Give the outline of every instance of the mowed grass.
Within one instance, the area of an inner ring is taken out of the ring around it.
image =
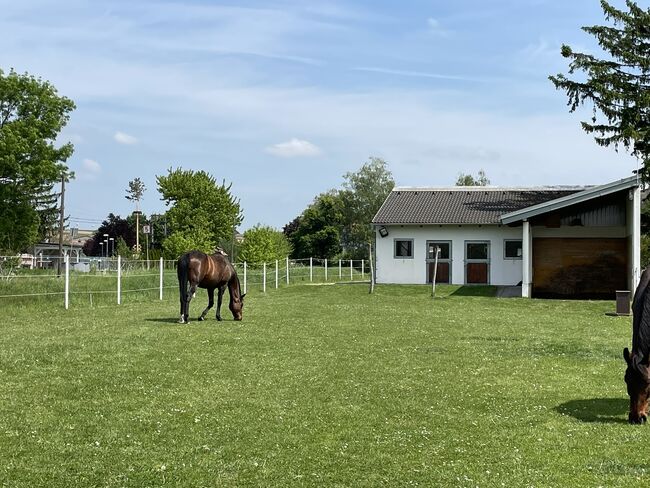
[[[647,486],[650,476],[650,426],[628,426],[622,348],[630,343],[631,319],[604,315],[614,309],[614,302],[524,300],[474,296],[465,288],[439,287],[435,301],[425,286],[379,286],[371,296],[366,285],[298,286],[247,295],[243,322],[233,322],[225,303],[224,322],[216,322],[211,311],[208,321],[177,326],[177,299],[64,311],[57,302],[50,308],[4,306],[0,332],[0,485],[10,487],[131,486],[508,486]],[[197,316],[208,301],[202,289],[192,304],[192,318]]]

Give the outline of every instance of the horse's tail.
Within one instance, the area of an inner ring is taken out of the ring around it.
[[[186,302],[188,297],[188,293],[189,278],[188,274],[189,268],[190,258],[189,254],[185,254],[179,258],[177,262],[177,273],[179,285],[180,297],[181,301]]]

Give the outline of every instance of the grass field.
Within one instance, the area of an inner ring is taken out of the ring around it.
[[[605,316],[615,303],[603,302],[502,299],[471,295],[488,289],[439,287],[437,300],[431,301],[428,287],[380,287],[370,296],[365,285],[293,286],[265,294],[249,293],[242,322],[214,320],[177,326],[177,299],[62,311],[62,306],[4,307],[0,331],[0,486],[14,487],[129,486],[523,486],[647,486],[650,479],[650,426],[629,426],[621,352],[631,336],[631,319]],[[192,304],[192,317],[196,317],[206,302],[204,290]]]

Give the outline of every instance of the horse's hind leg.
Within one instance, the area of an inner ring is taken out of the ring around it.
[[[193,284],[191,284],[189,290],[184,306],[185,307],[183,317],[184,317],[185,323],[189,323],[189,307],[191,299],[195,296],[197,285]]]
[[[218,298],[217,302],[216,319],[219,321],[223,320],[222,319],[220,313],[220,309],[222,304],[222,300],[225,289],[225,285],[218,289]]]
[[[214,289],[208,288],[207,291],[209,300],[207,308],[204,310],[199,318],[199,321],[203,321],[209,310],[213,307],[214,303]]]

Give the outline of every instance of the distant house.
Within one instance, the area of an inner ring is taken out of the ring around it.
[[[481,284],[519,286],[523,297],[592,297],[613,298],[616,290],[625,289],[634,290],[640,276],[640,185],[636,176],[598,186],[519,188],[477,187],[422,188],[395,187],[373,219],[376,235],[376,282],[383,283],[423,284],[431,281],[434,273],[435,250],[439,248],[436,282],[463,285]]]

